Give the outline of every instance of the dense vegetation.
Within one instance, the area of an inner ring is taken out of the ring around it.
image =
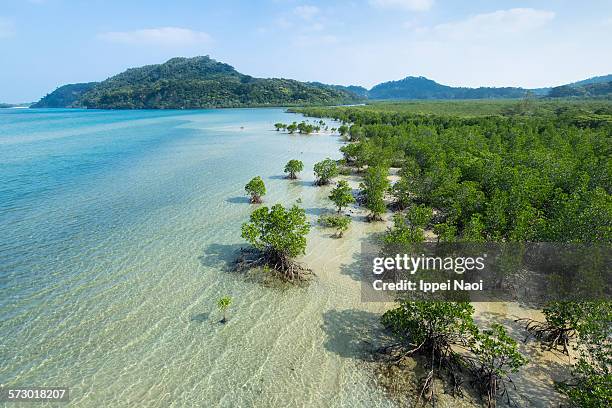
[[[80,100],[83,94],[89,91],[99,83],[95,82],[91,82],[89,83],[84,83],[68,84],[60,87],[51,93],[48,94],[39,101],[31,106],[33,108],[61,108],[80,107],[82,106]]]
[[[316,86],[294,80],[270,78],[268,79],[256,78],[239,73],[231,66],[205,56],[190,58],[174,58],[162,64],[151,65],[130,69],[96,84],[84,84],[68,85],[55,91],[41,100],[36,107],[80,107],[110,109],[191,109],[225,107],[261,106],[318,105],[348,103],[358,99],[355,95],[344,90],[326,86]]]
[[[589,98],[587,97],[596,98],[607,98],[612,97],[612,81],[607,82],[597,83],[590,83],[582,85],[568,85],[552,88],[547,96],[551,97],[572,97]]]
[[[311,124],[303,121],[299,123],[293,122],[290,124],[281,123],[279,122],[274,124],[276,131],[284,130],[291,134],[295,133],[296,130],[301,134],[310,134],[314,132],[320,132],[322,124]],[[324,125],[323,121],[320,122]]]
[[[315,164],[313,168],[316,180],[314,184],[320,186],[329,184],[332,178],[336,177],[339,173],[339,170],[336,161],[329,158],[327,158],[322,161]]]
[[[255,78],[238,72],[231,66],[205,56],[190,58],[173,58],[164,63],[133,68],[100,82],[64,85],[44,97],[31,107],[42,108],[55,107],[59,108],[70,107],[113,109],[193,109],[226,107],[332,105],[360,102],[364,100],[405,99],[480,99],[521,98],[528,94],[540,97],[585,97],[610,98],[610,76],[596,77],[555,88],[528,89],[512,87],[486,87],[472,88],[447,86],[426,78],[409,76],[401,80],[381,83],[369,90],[360,86],[329,85],[318,82],[301,82],[289,79],[269,78]]]
[[[370,100],[412,99],[416,100],[423,99],[455,100],[464,99],[498,99],[521,98],[528,94],[540,97],[592,97],[607,98],[611,97],[610,84],[612,80],[612,75],[605,76],[595,77],[554,88],[543,88],[529,89],[514,87],[482,87],[474,88],[449,86],[440,84],[428,78],[409,76],[400,80],[381,83],[369,90],[359,87],[345,87],[343,88]]]
[[[409,188],[412,202],[435,208],[437,212],[435,223],[456,227],[458,237],[476,231],[476,235],[489,240],[590,242],[612,242],[612,106],[608,102],[572,105],[566,104],[551,110],[551,102],[521,101],[504,105],[505,115],[470,117],[415,114],[401,109],[402,104],[383,104],[360,107],[308,108],[300,110],[312,116],[326,116],[351,123],[350,138],[358,147],[345,154],[347,161],[359,162],[368,167],[400,166],[401,181]]]
[[[367,94],[368,98],[373,99],[475,99],[498,98],[519,98],[524,96],[526,90],[522,88],[505,87],[501,88],[483,87],[477,88],[455,87],[440,84],[424,77],[411,77],[410,76],[401,80],[385,82],[374,86]]]
[[[377,104],[358,107],[306,108],[299,110],[309,116],[329,117],[351,124],[346,136],[349,143],[342,148],[346,163],[365,173],[362,194],[374,196],[362,202],[367,206],[380,207],[380,193],[374,194],[390,166],[399,167],[400,180],[387,190],[394,197],[394,224],[384,238],[389,243],[413,243],[425,240],[423,229],[433,229],[439,241],[457,241],[612,243],[612,103],[605,101],[541,101],[525,98],[519,101],[436,103]],[[499,325],[480,332],[472,325],[470,309],[459,304],[402,302],[383,316],[383,323],[404,341],[399,343],[400,358],[415,353],[430,355],[429,373],[424,379],[422,396],[433,399],[434,369],[443,370],[453,384],[455,373],[466,366],[477,379],[476,383],[490,406],[494,405],[498,394],[506,391],[504,381],[525,362],[513,341]],[[552,302],[544,308],[545,322],[525,321],[527,328],[548,350],[560,350],[568,355],[570,346],[580,355],[567,379],[557,384],[558,389],[567,395],[572,406],[581,407],[611,406],[612,400],[612,302]],[[461,345],[469,349],[468,364],[458,364],[453,345]]]
[[[398,338],[400,342],[384,349],[388,352],[395,351],[393,359],[397,364],[406,357],[418,354],[426,357],[428,371],[424,379],[419,398],[431,402],[435,407],[435,377],[445,376],[452,387],[454,393],[458,392],[464,376],[470,377],[485,398],[488,407],[495,407],[498,395],[507,396],[507,384],[511,382],[509,375],[516,371],[528,361],[518,352],[517,342],[510,337],[502,326],[494,324],[490,329],[480,330],[476,325],[473,319],[474,308],[467,302],[421,302],[401,301],[397,307],[386,312],[382,318],[382,323]]]

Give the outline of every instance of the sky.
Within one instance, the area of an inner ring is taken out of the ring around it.
[[[0,0],[0,102],[31,102],[67,83],[99,81],[131,67],[163,62],[171,57],[205,55],[234,66],[240,72],[259,77],[280,77],[345,85],[354,84],[369,88],[378,83],[410,76],[424,76],[443,84],[455,86],[519,86],[532,88],[558,85],[612,72],[612,1],[540,0],[511,1],[493,0],[349,0],[345,1],[253,0],[238,1],[170,0]]]

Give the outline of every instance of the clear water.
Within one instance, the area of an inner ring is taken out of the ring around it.
[[[291,203],[300,198],[311,220],[327,205],[327,189],[312,187],[312,164],[328,156],[338,157],[339,139],[329,135],[304,136],[280,134],[272,130],[274,122],[300,119],[279,109],[235,109],[207,111],[136,111],[0,110],[0,384],[11,386],[70,386],[71,406],[88,407],[127,406],[224,406],[228,407],[309,406],[389,406],[360,357],[365,328],[375,324],[377,315],[359,306],[359,286],[349,269],[340,267],[360,245],[348,232],[346,240],[334,240],[316,228],[311,234],[305,260],[319,276],[308,288],[270,288],[227,270],[226,264],[243,242],[238,231],[252,209],[243,194],[243,186],[252,176],[261,175],[268,187],[267,203]],[[293,157],[305,161],[303,179],[291,182],[282,178],[284,163]],[[229,324],[221,325],[214,301],[227,293],[234,298]]]

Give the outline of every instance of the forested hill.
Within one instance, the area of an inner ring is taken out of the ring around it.
[[[485,87],[476,88],[458,87],[454,87],[443,85],[424,77],[414,77],[410,76],[401,80],[385,82],[374,86],[367,94],[368,98],[373,99],[475,99],[498,98],[519,98],[524,96],[527,90],[522,88],[506,87],[499,88]]]
[[[612,80],[605,82],[583,82],[556,87],[551,89],[548,95],[550,97],[568,97],[591,98],[608,98],[612,97]]]
[[[207,56],[190,58],[173,58],[162,64],[151,65],[129,69],[95,85],[72,100],[62,97],[65,92],[64,86],[47,96],[35,107],[50,106],[41,104],[47,100],[64,100],[68,103],[63,106],[109,109],[189,109],[229,107],[306,105],[323,105],[349,103],[359,100],[356,95],[348,91],[327,86],[319,86],[288,79],[266,78],[256,78],[239,73],[230,65],[215,61]]]
[[[596,77],[554,88],[527,89],[518,87],[486,87],[472,88],[443,85],[424,77],[409,76],[400,80],[381,83],[368,90],[360,86],[329,85],[317,82],[302,82],[290,79],[268,78],[256,78],[238,72],[230,65],[216,61],[207,56],[190,58],[173,58],[164,63],[129,69],[104,81],[63,85],[31,106],[36,108],[57,107],[74,107],[112,109],[190,109],[228,107],[267,106],[295,106],[351,104],[367,100],[435,99],[442,100],[479,99],[501,99],[522,98],[529,94],[544,97],[612,98],[612,75]]]
[[[33,108],[63,108],[79,106],[79,100],[84,93],[90,90],[99,83],[95,82],[91,82],[89,83],[84,83],[68,84],[60,87],[44,97],[39,101],[31,106]]]

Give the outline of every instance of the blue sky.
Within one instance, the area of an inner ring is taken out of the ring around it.
[[[241,72],[260,77],[282,77],[330,83],[371,86],[379,82],[403,78],[408,75],[423,75],[444,84],[467,86],[514,86],[535,87],[555,85],[612,72],[612,1],[538,0],[525,1],[385,0],[320,1],[274,0],[264,1],[146,0],[92,0],[86,1],[52,0],[0,0],[0,101],[11,102],[34,101],[61,84],[102,80],[129,67],[162,62],[174,56],[207,55],[232,65]]]

